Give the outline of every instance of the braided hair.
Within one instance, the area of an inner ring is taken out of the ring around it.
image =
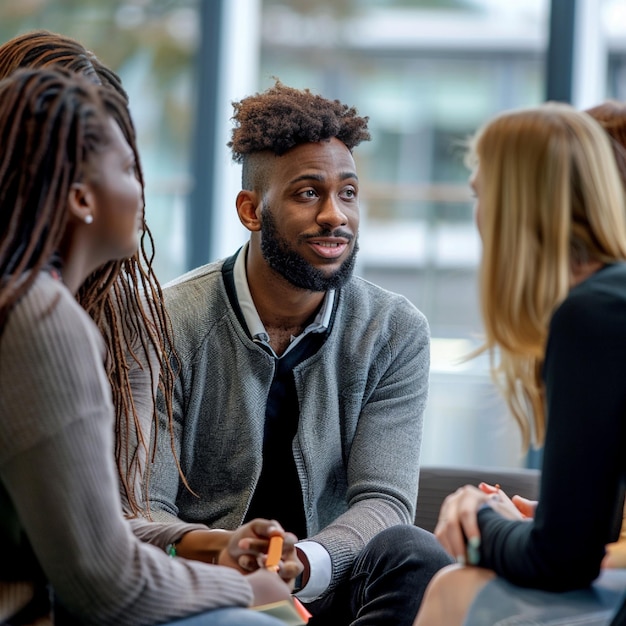
[[[137,447],[130,444],[126,434],[133,430],[137,433],[137,443],[153,460],[156,449],[155,439],[150,452],[149,433],[144,433],[134,401],[129,373],[131,358],[140,368],[149,367],[151,381],[161,392],[172,432],[172,393],[178,363],[173,347],[171,326],[164,306],[161,287],[153,269],[154,240],[143,216],[143,230],[137,252],[125,260],[106,263],[88,277],[77,293],[77,300],[99,327],[107,343],[108,355],[106,366],[115,408],[116,460],[120,481],[130,508],[130,515],[149,514],[149,509],[143,512],[139,494],[135,493],[136,478],[141,475],[141,462]],[[0,80],[20,68],[64,68],[81,75],[87,80],[115,94],[118,98],[110,113],[118,124],[135,155],[137,176],[143,187],[144,179],[137,147],[135,128],[128,109],[128,97],[117,74],[100,62],[94,54],[73,38],[43,30],[37,30],[20,35],[0,45]],[[131,348],[133,336],[140,339],[140,353],[135,353]],[[157,354],[158,372],[152,365],[151,354]],[[156,427],[158,416],[155,403],[152,416]],[[148,479],[147,473],[144,479],[144,490]]]
[[[123,108],[124,104],[114,93],[104,93],[102,98],[95,87],[68,72],[54,71],[20,70],[0,82],[0,141],[3,147],[0,157],[0,205],[12,209],[0,212],[0,275],[2,279],[0,294],[0,336],[4,331],[8,315],[12,307],[31,286],[42,269],[52,263],[66,229],[67,221],[67,198],[72,184],[82,179],[85,166],[91,155],[106,146],[109,140],[106,122],[107,112]]]

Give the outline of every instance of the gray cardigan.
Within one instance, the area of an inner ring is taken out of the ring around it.
[[[345,577],[356,555],[375,534],[392,525],[413,522],[417,495],[423,411],[427,400],[429,365],[429,329],[425,318],[408,300],[355,277],[339,290],[328,339],[318,352],[295,367],[294,374],[300,407],[300,419],[293,452],[302,487],[308,538],[323,545],[332,558],[332,588]],[[176,451],[194,495],[182,486],[171,449],[169,433],[161,427],[158,458],[151,477],[150,504],[155,519],[166,520],[171,516],[216,527],[235,529],[243,521],[261,470],[265,405],[274,371],[274,358],[252,340],[234,312],[225,289],[221,261],[191,271],[164,288],[166,305],[171,316],[181,368],[174,399]]]

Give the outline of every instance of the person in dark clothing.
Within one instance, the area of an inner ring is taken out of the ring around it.
[[[444,547],[460,563],[440,571],[428,588],[414,626],[494,624],[509,618],[520,624],[574,619],[580,624],[608,624],[626,587],[626,570],[603,570],[599,578],[606,545],[615,539],[622,510],[626,464],[623,452],[626,441],[626,359],[626,216],[622,183],[608,136],[595,120],[565,104],[548,103],[539,107],[500,114],[477,133],[470,149],[471,184],[476,196],[476,220],[484,248],[480,271],[481,302],[486,336],[484,349],[491,354],[495,377],[526,441],[544,445],[540,496],[536,508],[523,511],[499,489],[464,486],[443,502],[435,533]]]

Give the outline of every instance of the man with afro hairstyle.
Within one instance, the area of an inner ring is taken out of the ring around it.
[[[158,437],[158,449],[150,483],[150,505],[154,519],[177,519],[230,530],[255,517],[275,519],[301,539],[296,548],[305,570],[295,592],[314,616],[309,624],[411,625],[430,577],[451,560],[431,534],[414,526],[423,413],[428,391],[429,331],[425,317],[406,299],[353,276],[359,223],[359,184],[352,150],[369,137],[368,119],[342,103],[277,83],[272,88],[234,103],[233,159],[242,164],[242,188],[235,201],[240,221],[250,232],[249,241],[230,258],[199,267],[174,281],[163,289],[182,369],[174,391],[174,454],[165,413]],[[183,535],[180,546],[186,556],[202,558],[202,546],[188,546]],[[181,484],[177,457],[190,489]]]

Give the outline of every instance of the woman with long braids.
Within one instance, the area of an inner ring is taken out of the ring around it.
[[[155,395],[158,386],[171,420],[171,403],[176,357],[173,351],[167,314],[163,306],[161,288],[152,266],[154,245],[145,217],[142,213],[142,233],[138,250],[125,259],[109,261],[94,271],[78,289],[77,300],[95,321],[105,338],[108,350],[106,365],[115,408],[115,458],[117,463],[123,509],[138,537],[165,550],[175,546],[178,555],[210,562],[218,560],[220,551],[228,548],[232,533],[200,524],[153,522],[143,496],[149,483],[148,461],[153,455],[150,445],[151,426],[156,423]],[[89,81],[111,89],[121,96],[125,104],[113,113],[127,141],[137,155],[135,170],[143,189],[143,175],[137,151],[135,130],[128,109],[128,98],[119,77],[81,44],[73,38],[43,30],[37,30],[18,35],[0,46],[0,78],[8,76],[18,68],[62,67],[82,75]],[[241,564],[246,570],[258,567],[256,558],[243,558]]]
[[[121,491],[125,511],[133,517],[143,512],[142,495],[145,462],[149,455],[150,418],[156,419],[154,396],[159,385],[167,405],[171,402],[173,372],[170,357],[170,331],[166,313],[162,304],[161,289],[152,267],[153,239],[143,214],[142,233],[138,250],[126,259],[109,261],[95,270],[79,288],[76,298],[101,329],[108,347],[107,374],[111,385],[116,415],[116,460],[119,468]],[[8,76],[18,68],[62,67],[85,76],[89,81],[112,88],[128,103],[128,99],[119,77],[74,39],[46,31],[34,31],[17,36],[0,46],[0,79]],[[118,108],[117,121],[127,141],[136,152],[136,135],[128,110],[126,106]],[[137,161],[136,174],[143,187],[142,165]]]
[[[117,122],[127,113],[123,99],[112,90],[88,83],[84,78],[59,70],[19,70],[0,83],[0,360],[0,624],[96,624],[124,626],[163,623],[193,615],[176,623],[192,626],[279,624],[271,617],[242,608],[290,596],[288,587],[275,572],[262,568],[245,576],[238,570],[238,559],[266,549],[271,534],[286,535],[277,523],[258,519],[233,532],[216,565],[172,557],[135,537],[121,509],[114,458],[114,411],[105,367],[106,351],[99,329],[74,297],[86,279],[106,263],[122,261],[135,253],[143,208],[142,185],[136,174],[137,153],[126,140]],[[281,575],[287,579],[297,574],[292,537],[286,536]],[[108,275],[109,287],[119,279],[120,265]],[[55,602],[52,613],[49,589]]]

